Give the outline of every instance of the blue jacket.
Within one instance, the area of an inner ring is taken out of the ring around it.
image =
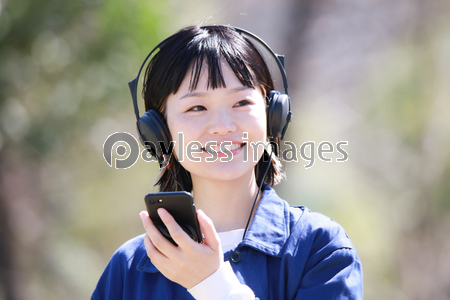
[[[265,184],[263,195],[245,239],[239,244],[237,250],[242,256],[239,262],[229,261],[240,282],[249,286],[259,299],[362,299],[362,268],[356,250],[342,227],[332,220],[318,213],[313,213],[304,207],[293,207],[282,201],[271,187]],[[116,251],[101,277],[91,299],[106,299],[110,300],[121,299],[193,299],[186,289],[164,277],[156,268],[147,257],[142,235],[127,242]],[[230,260],[231,250],[224,255],[226,261]]]

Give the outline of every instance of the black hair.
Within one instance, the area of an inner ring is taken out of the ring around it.
[[[154,109],[165,115],[165,108],[168,97],[177,92],[189,69],[191,69],[190,91],[196,89],[204,64],[208,67],[208,79],[207,88],[216,89],[226,86],[221,67],[221,59],[225,60],[242,85],[253,89],[260,88],[264,96],[274,89],[271,75],[263,58],[254,45],[244,36],[229,26],[221,25],[210,25],[208,26],[192,26],[183,29],[168,38],[160,45],[159,50],[150,61],[145,72],[143,94],[146,110]],[[264,181],[271,185],[275,185],[284,177],[278,157],[273,157],[269,163],[269,154],[265,151],[262,157],[255,167],[256,183],[260,184],[268,163],[272,164]],[[192,184],[190,174],[172,155],[170,159],[170,165],[166,168],[172,168],[174,175],[186,191],[192,191]],[[179,189],[170,172],[163,168],[156,184],[160,186],[160,191],[173,191]]]

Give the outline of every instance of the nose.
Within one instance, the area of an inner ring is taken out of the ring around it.
[[[219,109],[215,114],[211,115],[209,130],[210,135],[211,134],[218,135],[225,135],[236,131],[236,125],[233,119],[232,118],[225,109]]]

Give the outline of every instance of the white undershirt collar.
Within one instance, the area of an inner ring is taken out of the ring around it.
[[[224,253],[237,247],[237,246],[242,240],[243,235],[245,229],[236,229],[238,230],[234,230],[223,232],[219,232],[218,235],[221,241],[222,249]]]

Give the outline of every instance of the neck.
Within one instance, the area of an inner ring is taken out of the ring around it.
[[[257,186],[254,173],[248,176],[228,181],[211,181],[204,178],[193,177],[193,188],[194,200],[196,208],[204,211],[207,216],[211,218],[215,226],[217,232],[222,232],[232,230],[245,228],[259,187]],[[261,193],[259,196],[257,202],[261,197]]]

